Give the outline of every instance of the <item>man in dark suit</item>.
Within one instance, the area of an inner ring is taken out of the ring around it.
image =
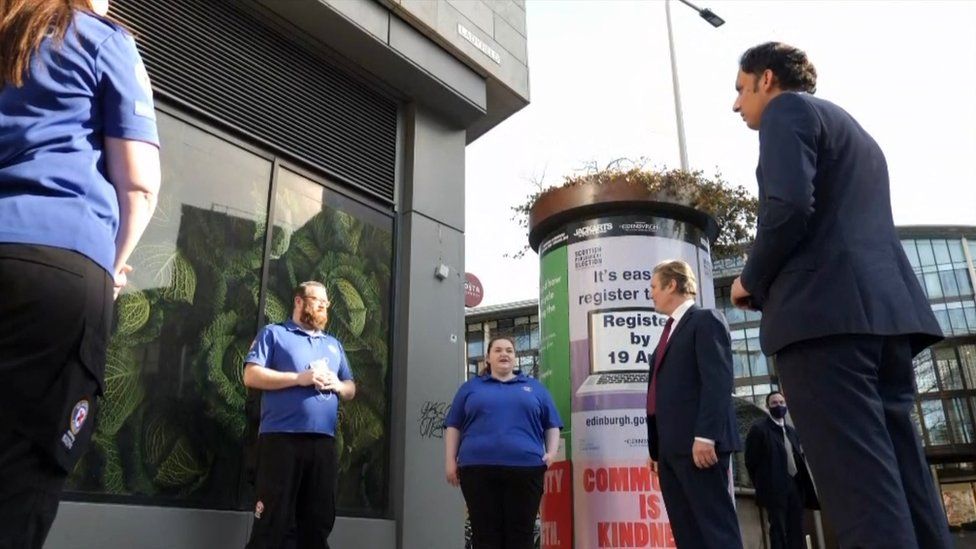
[[[754,485],[757,503],[767,511],[771,549],[804,549],[803,510],[805,506],[816,507],[816,495],[795,430],[785,422],[787,407],[784,395],[777,390],[766,396],[766,405],[770,415],[752,424],[746,439],[745,450],[745,464]]]
[[[887,547],[936,549],[951,546],[947,523],[910,415],[914,398],[913,356],[942,338],[942,333],[901,246],[892,220],[886,159],[877,143],[850,115],[835,104],[813,97],[817,73],[802,51],[782,43],[766,43],[750,49],[741,56],[733,108],[752,130],[759,130],[760,156],[757,171],[760,203],[756,238],[741,276],[733,282],[731,298],[737,306],[763,310],[760,339],[764,354],[774,355],[782,387],[791,395],[792,415],[804,444],[825,512],[842,547]]]
[[[732,401],[733,379],[730,336],[724,320],[716,311],[698,308],[694,303],[697,287],[691,267],[683,261],[666,261],[655,267],[651,282],[651,297],[657,312],[669,316],[655,352],[647,396],[648,442],[652,468],[657,470],[668,516],[677,546],[682,549],[733,549],[742,545],[734,504],[729,489],[729,462],[731,453],[741,449]]]

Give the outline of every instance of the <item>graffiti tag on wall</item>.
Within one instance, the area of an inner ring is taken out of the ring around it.
[[[444,424],[444,420],[450,409],[450,404],[446,402],[431,401],[427,401],[421,408],[419,419],[420,438],[443,438]]]

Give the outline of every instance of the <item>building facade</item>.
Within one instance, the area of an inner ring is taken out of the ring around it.
[[[133,31],[152,81],[162,148],[163,185],[156,214],[131,261],[135,268],[128,291],[119,298],[107,365],[106,392],[91,449],[72,475],[47,547],[180,548],[244,547],[255,506],[252,489],[259,396],[242,387],[242,360],[260,326],[290,316],[292,287],[305,279],[325,282],[333,304],[329,328],[345,345],[358,385],[357,399],[342,405],[337,443],[340,455],[339,516],[332,539],[337,547],[454,548],[463,543],[463,500],[443,479],[443,444],[439,430],[426,428],[429,411],[450,400],[463,377],[454,366],[463,360],[464,147],[529,103],[524,1],[518,0],[439,2],[424,0],[166,0],[112,0],[110,14]],[[434,508],[441,520],[428,520]]]

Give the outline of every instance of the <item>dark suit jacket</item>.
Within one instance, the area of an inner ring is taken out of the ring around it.
[[[757,503],[764,507],[783,507],[787,506],[788,482],[795,482],[804,500],[804,505],[809,508],[819,508],[815,491],[795,429],[785,424],[786,434],[790,441],[798,471],[795,477],[789,477],[788,472],[783,430],[772,418],[768,417],[757,421],[752,425],[746,438],[745,451],[745,463],[756,492]]]
[[[763,350],[768,356],[797,341],[842,334],[910,335],[914,353],[942,338],[942,333],[897,236],[892,218],[886,160],[878,144],[848,113],[832,103],[806,94],[786,92],[771,100],[763,114],[759,131],[760,155],[757,171],[760,203],[756,238],[741,276],[744,288],[752,294],[753,305],[763,311],[760,339]]]
[[[716,453],[741,451],[741,442],[737,431],[732,398],[733,378],[730,337],[727,326],[718,312],[693,305],[673,328],[657,375],[656,414],[648,419],[648,444],[651,457],[657,461],[661,455],[690,455],[695,436],[716,441]]]

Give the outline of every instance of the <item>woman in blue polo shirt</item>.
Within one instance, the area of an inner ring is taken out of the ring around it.
[[[105,18],[108,0],[0,0],[0,355],[0,377],[5,391],[0,403],[0,547],[41,547],[55,515],[64,480],[87,446],[94,426],[95,398],[101,392],[114,295],[126,284],[127,259],[152,216],[160,181],[157,129],[148,78],[132,38],[121,26]]]
[[[496,337],[489,341],[485,373],[468,381],[459,388],[445,421],[446,477],[451,485],[461,487],[471,521],[474,549],[532,549],[534,524],[543,492],[543,475],[556,456],[562,424],[550,393],[540,382],[515,371],[516,357],[513,341],[505,337]]]

